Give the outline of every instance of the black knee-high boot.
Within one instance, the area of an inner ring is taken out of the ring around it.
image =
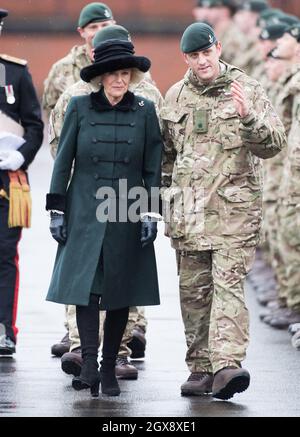
[[[104,327],[104,335],[102,357],[100,373],[101,385],[102,393],[112,396],[118,396],[120,393],[119,385],[115,375],[115,366],[117,354],[118,354],[121,342],[126,326],[128,319],[129,309],[128,307],[117,310],[106,312],[106,317]]]
[[[90,388],[92,396],[95,397],[99,395],[99,388],[100,376],[98,370],[98,358],[99,336],[99,296],[97,295],[91,294],[90,301],[88,306],[76,306],[76,319],[80,338],[83,362],[81,372],[79,377],[75,377],[72,382],[72,385],[75,390],[80,390]]]

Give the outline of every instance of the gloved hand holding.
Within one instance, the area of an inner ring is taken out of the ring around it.
[[[155,241],[157,234],[157,219],[146,215],[142,218],[141,235],[141,241],[143,249],[147,244],[148,244]]]
[[[50,225],[50,231],[53,238],[60,244],[65,244],[67,239],[67,227],[65,217],[63,213],[59,213],[52,211],[50,213],[51,220]]]
[[[25,160],[24,156],[18,151],[14,150],[15,151],[4,152],[6,153],[1,156],[0,165],[0,170],[6,170],[15,171],[19,169],[23,164]]]

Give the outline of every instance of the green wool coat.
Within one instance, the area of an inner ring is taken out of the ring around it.
[[[160,303],[154,247],[152,243],[143,248],[141,244],[141,222],[122,222],[117,215],[117,221],[98,221],[96,215],[97,209],[110,200],[100,198],[96,195],[99,188],[108,187],[115,189],[117,207],[128,196],[118,190],[119,179],[125,179],[129,190],[133,187],[144,187],[150,193],[151,187],[160,187],[162,143],[159,125],[153,103],[129,92],[117,106],[111,106],[104,95],[103,90],[88,96],[73,97],[69,103],[61,136],[51,182],[50,192],[47,196],[47,209],[57,209],[65,212],[67,224],[67,241],[65,245],[59,244],[47,300],[64,304],[88,305],[91,292],[101,294],[101,310],[112,310],[130,306],[156,305]],[[127,201],[129,208],[136,199]],[[71,175],[74,162],[74,171],[69,185]]]

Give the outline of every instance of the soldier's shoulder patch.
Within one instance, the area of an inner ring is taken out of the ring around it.
[[[26,60],[12,56],[5,54],[0,54],[0,59],[2,59],[9,62],[25,66],[27,65],[27,60]]]

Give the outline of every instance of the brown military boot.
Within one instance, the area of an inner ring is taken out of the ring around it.
[[[132,380],[136,380],[138,377],[138,371],[136,367],[130,364],[127,357],[118,356],[116,360],[115,373],[117,378],[119,379]]]
[[[68,352],[63,355],[61,359],[61,367],[63,371],[67,374],[72,375],[76,377],[80,376],[83,361],[80,347],[79,347],[70,352]]]
[[[145,357],[146,341],[145,332],[141,327],[137,326],[136,325],[132,332],[132,338],[130,342],[127,345],[131,351],[131,359],[137,360],[138,359],[142,359]]]
[[[57,357],[62,357],[65,353],[69,352],[70,347],[71,343],[69,337],[69,333],[66,333],[59,343],[52,345],[51,350],[51,354]]]
[[[250,381],[250,375],[248,371],[244,369],[240,368],[227,367],[222,369],[215,374],[213,383],[212,392],[212,396],[219,399],[226,400],[231,398],[236,393],[240,393],[244,391],[248,388]]]
[[[208,372],[192,372],[186,382],[182,384],[181,389],[181,396],[199,396],[211,393],[212,391],[213,378],[213,374]]]

